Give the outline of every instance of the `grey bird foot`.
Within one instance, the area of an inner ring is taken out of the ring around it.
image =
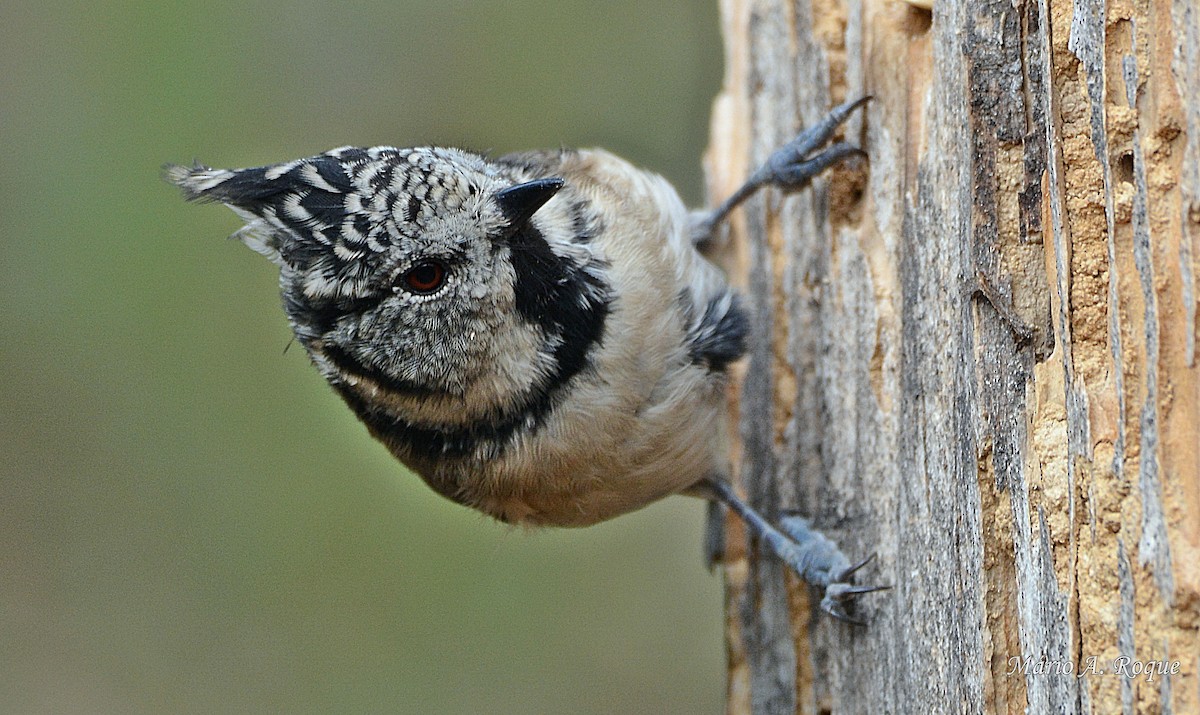
[[[818,152],[853,112],[872,98],[868,95],[844,103],[834,108],[815,125],[806,129],[788,143],[771,154],[765,163],[754,172],[739,189],[714,210],[692,212],[690,231],[693,243],[698,246],[708,244],[713,238],[716,227],[727,217],[730,212],[764,186],[773,185],[788,191],[798,190],[806,186],[826,169],[851,156],[867,156],[863,150],[846,142],[838,142]]]
[[[872,560],[873,556],[852,565],[834,542],[812,527],[807,520],[795,515],[784,516],[780,523],[783,530],[777,529],[735,494],[730,484],[721,479],[709,479],[707,483],[709,497],[722,502],[739,515],[751,533],[755,536],[805,581],[825,590],[819,607],[837,620],[859,625],[866,625],[863,621],[851,617],[845,608],[860,595],[891,588],[890,586],[856,586],[851,581],[854,574]]]
[[[851,156],[866,156],[860,148],[845,142],[838,142],[814,156],[813,152],[825,144],[841,124],[845,122],[856,109],[870,100],[871,96],[864,96],[835,107],[817,124],[804,130],[794,139],[771,154],[767,161],[751,179],[759,184],[773,184],[788,190],[796,190],[804,187],[827,168]]]
[[[810,521],[796,514],[788,514],[780,518],[780,528],[796,543],[797,549],[795,568],[809,583],[825,589],[820,605],[821,609],[838,620],[858,625],[866,625],[863,621],[850,617],[845,607],[863,594],[890,589],[892,586],[856,586],[851,582],[852,576],[875,558],[873,554],[852,565],[836,545],[821,532],[813,528]]]

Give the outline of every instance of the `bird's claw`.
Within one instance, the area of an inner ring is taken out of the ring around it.
[[[861,621],[853,618],[846,612],[846,606],[862,594],[889,589],[891,586],[858,586],[851,583],[855,574],[875,559],[874,553],[853,564],[849,562],[834,542],[813,527],[809,520],[793,512],[787,512],[780,520],[780,526],[783,532],[792,539],[796,547],[795,556],[792,564],[802,578],[817,587],[824,587],[825,591],[820,604],[821,609],[838,620],[857,625],[866,625]]]
[[[823,117],[819,122],[803,131],[791,141],[771,154],[765,162],[731,195],[716,210],[695,212],[691,217],[689,230],[693,244],[700,246],[713,240],[715,228],[735,208],[764,186],[773,185],[788,191],[799,190],[807,185],[825,169],[851,156],[867,156],[863,150],[846,142],[838,142],[818,152],[854,111],[871,99],[869,95],[838,105]]]
[[[804,130],[794,139],[771,154],[757,177],[761,183],[769,183],[790,191],[802,188],[827,168],[851,156],[865,157],[866,153],[861,149],[846,142],[839,142],[814,155],[815,151],[826,143],[841,124],[845,122],[856,109],[870,100],[871,96],[864,96],[835,107],[818,123]]]
[[[852,565],[834,542],[812,526],[810,521],[792,512],[786,512],[779,518],[779,529],[772,525],[738,496],[726,481],[715,479],[705,484],[712,498],[724,503],[741,516],[750,531],[781,560],[807,583],[825,590],[819,607],[834,618],[851,624],[862,625],[866,624],[850,616],[846,609],[859,595],[892,588],[890,586],[859,586],[851,583],[853,575],[873,560],[874,554]]]
[[[875,559],[876,554],[872,553],[855,564],[852,565],[836,575],[835,582],[846,582],[858,571]],[[891,587],[881,587],[873,590],[878,590]]]
[[[860,595],[890,589],[892,586],[858,586],[842,581],[828,584],[820,604],[821,609],[838,620],[855,625],[863,626],[867,624],[863,621],[852,617],[845,611],[845,604],[850,603]],[[858,566],[865,564],[872,556],[860,562]]]

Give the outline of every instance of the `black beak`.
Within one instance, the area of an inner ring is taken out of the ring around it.
[[[555,177],[536,180],[520,184],[501,190],[495,194],[495,199],[508,221],[509,228],[514,231],[520,228],[546,203],[563,187],[565,182],[560,178]]]

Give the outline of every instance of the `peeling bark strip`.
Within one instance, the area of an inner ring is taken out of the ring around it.
[[[1200,268],[1200,8],[1191,0],[937,0],[932,4],[883,0],[722,0],[727,75],[716,103],[707,167],[713,203],[728,195],[769,153],[840,100],[866,93],[877,98],[844,131],[870,153],[870,167],[841,168],[798,195],[765,191],[732,216],[728,265],[745,290],[754,323],[749,356],[730,402],[738,417],[735,473],[752,504],[768,515],[798,508],[854,557],[877,552],[874,580],[896,588],[860,602],[870,627],[858,630],[812,612],[810,591],[757,550],[731,520],[727,570],[730,712],[1200,713],[1200,380],[1196,275]]]

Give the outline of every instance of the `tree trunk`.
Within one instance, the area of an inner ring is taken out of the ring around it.
[[[1197,273],[1200,245],[1200,6],[1188,0],[936,0],[932,9],[893,0],[721,0],[727,72],[715,109],[707,167],[712,201],[726,197],[768,154],[841,100],[868,93],[876,99],[846,125],[845,136],[868,151],[869,162],[841,167],[794,196],[765,190],[732,216],[726,262],[746,293],[754,325],[750,354],[739,369],[730,402],[738,416],[734,457],[738,488],[768,516],[793,508],[810,517],[854,559],[877,553],[858,580],[895,586],[858,601],[865,628],[842,624],[814,609],[814,593],[757,548],[731,518],[727,570],[729,713],[1200,713],[1200,375],[1196,363]]]

